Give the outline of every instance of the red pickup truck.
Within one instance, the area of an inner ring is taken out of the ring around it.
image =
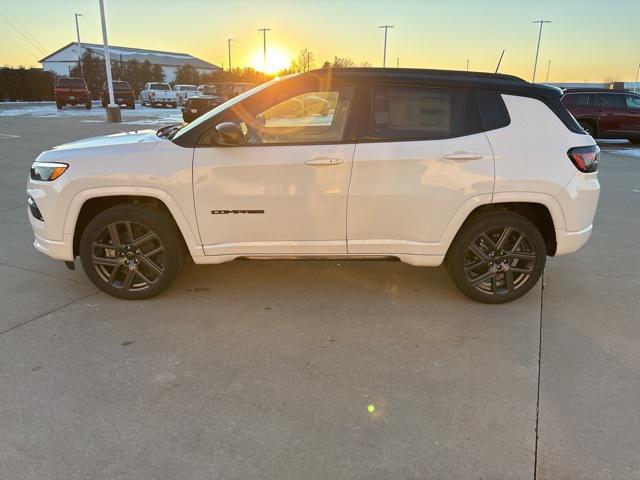
[[[624,90],[594,89],[567,89],[561,101],[573,115],[585,131],[595,138],[622,139],[627,139],[631,142],[640,144],[640,95]]]
[[[84,79],[80,78],[64,77],[60,77],[57,82],[55,90],[54,89],[56,105],[58,109],[62,109],[64,106],[69,104],[73,106],[83,104],[87,110],[91,108],[91,94]]]

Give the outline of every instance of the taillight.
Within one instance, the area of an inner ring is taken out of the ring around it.
[[[572,162],[578,170],[584,173],[590,173],[598,171],[598,159],[600,151],[599,147],[596,145],[592,145],[593,146],[575,147],[571,148],[567,153]]]

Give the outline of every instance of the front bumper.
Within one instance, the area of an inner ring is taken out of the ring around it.
[[[40,252],[45,254],[54,259],[69,261],[74,261],[73,248],[73,237],[65,235],[65,240],[61,241],[57,241],[49,240],[39,236],[38,234],[34,233],[34,239],[33,246]]]

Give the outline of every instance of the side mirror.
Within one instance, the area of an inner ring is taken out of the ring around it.
[[[243,141],[244,137],[242,132],[239,126],[232,122],[223,122],[215,126],[215,128],[219,135],[218,144],[229,146],[235,146],[240,145]]]

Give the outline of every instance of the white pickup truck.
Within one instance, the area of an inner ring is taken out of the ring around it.
[[[189,97],[195,96],[200,94],[197,87],[194,85],[174,85],[173,90],[177,93],[178,104],[182,106]]]
[[[178,101],[178,97],[176,92],[172,90],[171,86],[167,83],[155,82],[150,82],[145,84],[144,88],[140,93],[140,101],[141,105],[148,105],[152,107],[157,106],[164,106],[169,105],[173,108],[177,108]]]

